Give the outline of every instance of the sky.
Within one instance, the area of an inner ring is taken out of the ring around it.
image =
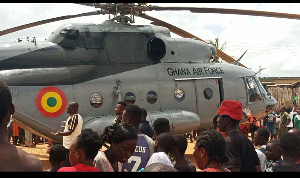
[[[214,40],[218,37],[220,45],[225,43],[223,52],[237,60],[247,49],[247,51],[240,62],[252,71],[257,72],[262,69],[258,76],[261,77],[300,77],[300,20],[276,18],[241,15],[220,14],[206,13],[193,13],[189,11],[146,11],[147,15],[154,17],[178,27],[204,40]],[[73,15],[97,10],[96,8],[72,3],[0,3],[0,14],[1,20],[0,31],[21,25],[37,21],[67,15]],[[300,7],[300,3],[148,3],[148,5],[166,6],[205,7],[240,9],[267,11],[298,14]],[[94,16],[82,17],[54,22],[23,30],[2,36],[0,36],[0,42],[10,42],[14,41],[18,38],[34,37],[39,41],[43,41],[56,29],[62,25],[70,23],[89,23],[100,24],[110,17],[107,15],[96,15]],[[135,17],[135,25],[149,25],[151,21],[139,17]],[[175,34],[171,33],[172,38],[182,38]]]

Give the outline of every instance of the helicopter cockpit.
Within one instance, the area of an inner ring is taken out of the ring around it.
[[[265,100],[269,101],[266,103],[276,103],[275,99],[272,97],[271,96],[270,92],[266,91],[265,89],[258,78],[259,77],[253,76],[249,77],[245,77],[246,85],[248,96],[248,102],[251,103],[263,102]],[[266,111],[264,112],[268,113],[271,110],[274,105],[275,104],[271,104],[266,106]]]

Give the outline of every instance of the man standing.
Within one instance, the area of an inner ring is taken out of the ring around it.
[[[67,150],[65,161],[64,161],[62,166],[65,167],[69,167],[71,166],[69,160],[69,158],[70,146],[72,142],[77,136],[81,134],[81,133],[83,122],[82,118],[78,113],[79,104],[76,102],[70,102],[68,105],[67,109],[67,113],[70,114],[66,122],[66,124],[63,132],[57,131],[56,133],[50,132],[54,135],[59,135],[63,136],[63,145]]]
[[[290,117],[288,113],[285,111],[288,111],[288,109],[286,110],[284,106],[281,106],[279,112],[280,110],[280,120],[279,131],[279,135],[278,133],[279,139],[280,139],[283,134],[286,133],[287,133],[288,129],[287,126],[289,122],[290,124]]]
[[[229,160],[228,162],[224,163],[224,167],[229,169],[233,172],[261,172],[260,162],[256,152],[254,146],[247,136],[240,132],[238,127],[240,121],[243,117],[243,113],[242,104],[235,100],[224,100],[216,113],[220,116],[217,120],[220,131],[226,132],[226,136],[225,140],[226,144],[226,149],[225,153]]]
[[[294,118],[294,128],[300,129],[300,109],[297,109],[297,114]]]
[[[147,113],[146,109],[142,108],[141,107],[142,111],[142,117],[141,121],[139,125],[139,128],[140,132],[150,137],[151,139],[153,136],[154,132],[151,126],[150,127],[149,121],[146,120],[147,114]]]
[[[120,123],[122,119],[122,115],[124,110],[125,110],[125,108],[127,105],[128,104],[124,101],[120,101],[117,103],[117,107],[116,105],[115,111],[116,115],[119,115],[114,119],[114,123]]]
[[[141,108],[137,105],[131,104],[126,107],[123,113],[122,120],[122,121],[131,125],[136,129],[138,136],[138,140],[136,144],[136,148],[133,154],[128,160],[127,162],[123,164],[122,171],[122,172],[126,171],[131,172],[141,171],[140,170],[145,167],[148,161],[154,152],[154,143],[152,139],[148,136],[140,132],[139,127],[140,121],[141,123],[142,112]]]

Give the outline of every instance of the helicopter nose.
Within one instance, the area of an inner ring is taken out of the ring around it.
[[[266,110],[265,110],[267,113],[273,110],[274,108],[277,104],[277,102],[275,98],[271,96],[270,98],[266,99]]]

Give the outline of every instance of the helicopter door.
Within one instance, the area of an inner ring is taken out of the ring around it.
[[[205,78],[203,79],[199,79],[195,80],[196,92],[197,106],[198,114],[203,121],[209,121],[207,122],[201,122],[202,126],[205,127],[210,127],[212,124],[212,120],[211,116],[215,115],[219,107],[221,102],[223,99],[223,92],[222,79],[220,78]]]
[[[196,99],[195,88],[194,80],[179,80],[177,79],[175,87],[176,87],[174,93],[174,97],[176,101],[182,110],[193,111],[191,112],[197,113],[196,103]]]

